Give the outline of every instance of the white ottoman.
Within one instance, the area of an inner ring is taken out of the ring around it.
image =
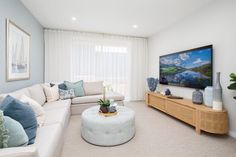
[[[81,136],[88,142],[92,144],[103,146],[112,146],[122,144],[130,140],[135,134],[135,115],[134,111],[129,108],[122,106],[117,106],[117,115],[108,117],[105,117],[101,115],[100,116],[98,112],[99,110],[99,106],[95,106],[88,109],[83,112],[81,118],[82,118],[81,123]]]

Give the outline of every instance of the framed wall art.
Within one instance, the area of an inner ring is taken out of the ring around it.
[[[6,65],[6,77],[7,81],[30,79],[30,34],[28,33],[18,26],[13,22],[8,19],[6,21],[6,31]]]

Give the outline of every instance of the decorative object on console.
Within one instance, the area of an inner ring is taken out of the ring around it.
[[[172,99],[183,99],[183,97],[170,95],[171,96],[167,96],[167,98]]]
[[[166,89],[165,92],[166,97],[167,96],[171,95],[171,93],[170,89]]]
[[[204,91],[204,104],[209,107],[212,107],[213,101],[213,87],[211,86],[207,86]]]
[[[150,91],[153,92],[155,91],[159,80],[158,79],[158,78],[149,77],[148,79],[147,77],[147,81],[148,85]]]
[[[222,87],[220,81],[220,72],[217,72],[216,75],[216,79],[215,83],[213,87],[213,109],[216,110],[222,110],[223,108],[222,93]]]
[[[10,20],[7,20],[7,37],[6,41],[7,45],[7,53],[6,57],[7,57],[6,65],[7,81],[21,80],[30,78],[30,34],[29,34]]]
[[[198,89],[196,89],[192,94],[192,102],[195,104],[203,104],[203,93]]]
[[[229,81],[234,82],[228,86],[228,89],[232,90],[236,90],[236,74],[235,73],[231,73],[230,76],[231,80]],[[233,98],[236,99],[236,96]]]

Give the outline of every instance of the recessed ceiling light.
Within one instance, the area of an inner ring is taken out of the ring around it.
[[[134,24],[132,27],[136,29],[137,27],[138,29],[138,25]]]
[[[73,20],[71,21],[76,21],[78,19],[75,17],[70,18]]]

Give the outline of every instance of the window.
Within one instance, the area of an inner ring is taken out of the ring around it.
[[[71,62],[72,60],[72,68],[71,75],[72,81],[84,80],[85,81],[92,81],[103,80],[108,90],[116,91],[125,95],[127,91],[128,87],[128,58],[129,60],[128,47],[126,46],[119,46],[104,44],[93,44],[85,42],[79,42],[73,44],[72,49]]]

